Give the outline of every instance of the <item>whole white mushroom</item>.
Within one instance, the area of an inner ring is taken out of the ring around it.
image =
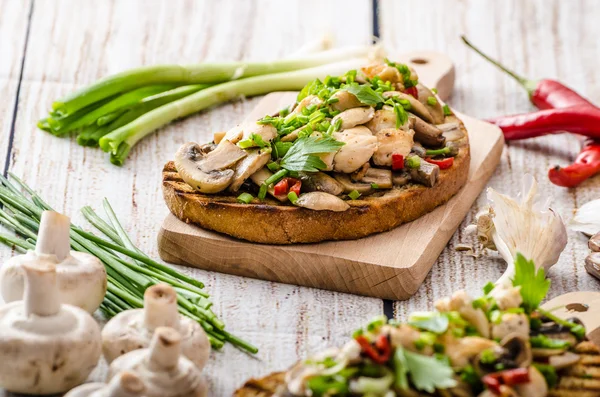
[[[126,371],[114,377],[111,382],[107,384],[103,383],[90,383],[82,385],[72,390],[63,397],[142,397],[145,390],[145,386],[143,382],[136,374]]]
[[[120,313],[108,322],[102,331],[103,347],[104,356],[109,363],[122,355],[141,348],[147,348],[150,344],[153,334],[158,327],[169,327],[174,329],[181,335],[181,342],[182,354],[190,360],[201,370],[208,360],[211,349],[209,340],[201,326],[195,320],[179,315],[177,301],[177,293],[171,286],[164,284],[159,284],[146,289],[144,296],[144,308],[125,311]]]
[[[23,264],[35,261],[56,265],[60,302],[65,303],[79,307],[91,313],[98,309],[105,296],[107,285],[107,278],[105,268],[101,261],[92,255],[80,252],[70,251],[70,220],[67,216],[51,211],[44,211],[41,219],[35,251],[30,251],[25,254],[13,257],[0,268],[0,293],[5,302],[14,302],[22,299],[24,291],[24,273],[22,269]]]
[[[149,348],[132,351],[114,360],[110,366],[109,379],[124,371],[130,371],[138,375],[146,387],[145,397],[206,397],[208,388],[206,381],[197,367],[188,359],[181,355],[181,335],[175,330],[168,327],[158,327],[155,332]]]
[[[7,304],[0,308],[0,386],[11,392],[37,395],[61,393],[83,383],[96,365],[101,355],[101,336],[99,326],[87,312],[77,307],[61,303],[55,266],[32,257],[30,261],[23,261],[21,266],[25,274],[24,300]]]

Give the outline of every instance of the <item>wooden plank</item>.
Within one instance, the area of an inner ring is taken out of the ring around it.
[[[600,13],[600,4],[593,1],[574,1],[567,4],[559,1],[470,1],[438,0],[422,3],[403,1],[383,0],[380,5],[382,40],[394,49],[411,50],[420,49],[446,51],[457,65],[457,79],[454,93],[449,100],[450,105],[472,116],[481,118],[533,110],[524,92],[509,78],[503,75],[462,44],[458,35],[464,33],[480,46],[517,71],[532,77],[553,77],[565,82],[594,101],[600,104],[600,83],[595,72],[596,66],[592,60],[600,57],[600,49],[594,39],[600,32],[600,26],[587,16]],[[576,189],[565,189],[552,185],[547,178],[547,170],[555,164],[567,164],[579,151],[579,141],[572,135],[561,135],[520,142],[509,143],[503,154],[502,161],[488,185],[508,194],[518,194],[523,173],[530,173],[540,182],[540,195],[554,198],[553,207],[568,221],[574,208],[600,195],[600,177],[593,178]],[[464,227],[472,222],[475,215],[488,201],[482,194],[434,267],[430,275],[412,300],[396,304],[396,317],[404,318],[410,311],[431,309],[435,300],[464,287],[473,294],[479,293],[485,281],[498,279],[504,268],[503,260],[495,256],[486,256],[476,259],[454,249],[458,243],[476,244],[474,240],[463,233]],[[583,266],[587,251],[584,239],[576,233],[569,231],[569,243],[559,262],[549,273],[554,285],[549,293],[551,297],[569,291],[598,289],[598,281],[586,273]],[[410,8],[410,15],[398,23],[395,15],[405,15]]]
[[[8,0],[0,0],[0,98],[3,98],[0,102],[0,172],[4,172],[5,162],[10,140],[14,109],[21,68],[25,40],[31,1],[19,2]]]
[[[140,143],[123,169],[110,165],[105,154],[96,149],[85,149],[68,139],[57,139],[35,129],[36,120],[44,114],[53,100],[102,76],[144,64],[198,62],[204,60],[221,60],[277,58],[292,53],[294,48],[329,31],[343,44],[371,42],[371,3],[367,0],[359,1],[348,7],[344,1],[288,1],[284,7],[278,0],[209,2],[142,0],[131,1],[49,0],[36,2],[19,111],[11,170],[38,189],[57,209],[73,216],[77,223],[83,223],[77,210],[87,203],[101,209],[102,197],[108,197],[133,237],[143,250],[157,258],[156,237],[161,221],[167,213],[160,189],[161,168],[182,143],[191,140],[206,141],[215,130],[224,130],[236,124],[258,101],[254,99],[229,104],[174,124]],[[223,353],[214,353],[206,371],[211,384],[211,395],[227,396],[247,378],[285,367],[310,352],[330,344],[338,344],[365,319],[382,312],[381,300],[271,283],[182,268],[184,272],[204,281],[215,302],[214,311],[220,315],[231,331],[257,344],[262,349],[255,359],[228,346]],[[102,377],[105,366],[101,366],[93,376],[97,379]],[[0,259],[5,260],[10,253],[2,248]],[[352,21],[352,29],[347,29],[348,21]]]

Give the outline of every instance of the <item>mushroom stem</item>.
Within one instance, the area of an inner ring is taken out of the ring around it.
[[[60,263],[70,255],[70,218],[54,211],[44,211],[42,214],[36,246],[35,252],[39,255],[55,255]]]
[[[144,383],[138,376],[131,372],[125,371],[113,379],[108,386],[106,396],[109,397],[130,397],[139,396],[145,389]]]
[[[148,365],[152,370],[159,371],[169,370],[177,366],[181,350],[181,335],[175,330],[168,327],[160,327],[156,329],[149,350]]]
[[[151,287],[146,290],[144,296],[144,322],[147,329],[153,331],[159,327],[170,327],[175,329],[179,329],[179,317],[177,301],[177,295],[174,289],[168,285],[160,284]]]
[[[59,292],[57,284],[56,269],[54,265],[50,263],[29,262],[22,265],[26,279],[24,295],[24,303],[26,315],[29,316],[33,314],[39,316],[52,316],[57,314],[60,310],[61,302],[60,304]]]

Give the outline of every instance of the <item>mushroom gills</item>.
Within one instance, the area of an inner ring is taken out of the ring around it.
[[[261,148],[263,149],[253,149],[247,151],[247,156],[244,158],[237,164],[231,185],[229,186],[229,190],[233,192],[237,192],[246,179],[263,167],[267,164],[271,157],[271,153],[270,149]]]
[[[351,207],[343,200],[338,197],[328,193],[322,192],[311,192],[309,193],[304,193],[296,200],[295,205],[313,210],[326,210],[338,212],[345,211]]]
[[[413,168],[409,169],[410,174],[413,181],[424,185],[428,187],[433,187],[436,183],[439,176],[439,166],[429,163],[421,158],[419,168]]]
[[[307,173],[301,176],[302,184],[303,189],[309,192],[319,191],[331,194],[337,196],[344,192],[344,186],[334,178],[322,172],[315,173]]]

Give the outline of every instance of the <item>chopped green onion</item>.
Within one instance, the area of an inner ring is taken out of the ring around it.
[[[282,169],[277,172],[265,180],[263,184],[269,186],[278,182],[286,176],[287,176],[289,171],[285,169]]]
[[[254,198],[251,194],[247,193],[241,193],[237,198],[237,200],[241,203],[245,204],[249,204]]]
[[[408,168],[410,168],[414,169],[419,168],[421,164],[421,160],[420,157],[416,156],[409,156],[405,161]]]
[[[262,201],[263,200],[266,198],[266,195],[268,191],[268,185],[264,184],[263,183],[260,187],[259,192],[257,197]]]
[[[495,288],[495,284],[493,282],[489,282],[483,287],[483,291],[485,295],[487,295]]]
[[[251,134],[250,138],[255,144],[255,146],[257,146],[261,148],[268,146],[269,146],[269,143],[264,141],[261,135],[257,134],[253,133],[255,134]]]
[[[443,108],[443,112],[445,116],[449,116],[453,114],[448,105],[444,105]]]
[[[434,106],[438,103],[436,98],[432,96],[431,96],[427,98],[427,101],[428,105],[433,106]]]
[[[271,161],[267,164],[267,168],[274,173],[280,170],[281,168],[277,162]]]
[[[451,150],[451,148],[447,146],[446,147],[439,149],[427,149],[426,151],[426,155],[428,156],[432,156],[445,155],[443,156],[450,154]]]
[[[237,144],[240,148],[245,149],[255,146],[255,142],[251,139],[245,139],[247,140],[242,140],[237,143]]]
[[[348,194],[349,198],[353,200],[357,200],[361,195],[362,194],[357,191],[358,190],[354,190]]]
[[[375,189],[379,189],[379,185],[376,183],[371,183],[371,188]]]
[[[295,192],[291,191],[290,191],[287,196],[291,203],[294,204],[295,204],[298,199],[298,195]]]
[[[438,92],[437,88],[431,88],[431,90],[434,94],[438,94]]]

